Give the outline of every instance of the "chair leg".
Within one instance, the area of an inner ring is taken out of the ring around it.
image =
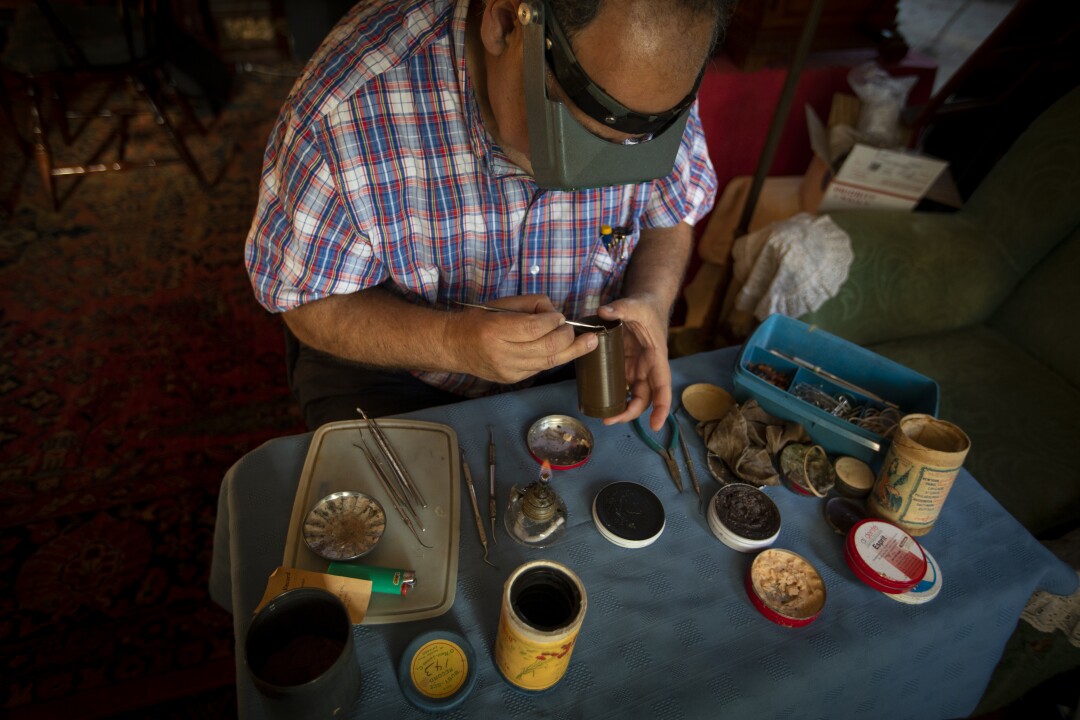
[[[36,163],[44,188],[48,194],[52,211],[56,211],[59,205],[55,185],[55,180],[52,174],[52,156],[47,137],[47,128],[42,121],[43,113],[41,98],[41,87],[32,79],[28,79],[28,92],[31,97],[30,111],[31,119],[31,131]]]
[[[202,189],[209,190],[210,185],[203,174],[196,160],[160,105],[141,78],[133,77],[133,86],[138,95],[149,105],[154,116],[155,122],[163,129],[177,153],[195,177]]]
[[[48,89],[48,93],[51,97],[50,107],[52,111],[54,126],[59,132],[62,140],[66,146],[70,146],[74,142],[74,138],[68,118],[68,113],[67,98],[61,85],[57,83],[49,83]]]
[[[8,90],[5,80],[0,77],[0,105],[5,123],[10,129],[11,134],[23,155],[29,158],[32,154],[32,145],[26,141],[20,128],[15,113],[13,100]]]
[[[155,68],[154,73],[158,82],[158,86],[178,107],[184,119],[189,125],[193,126],[200,135],[206,135],[207,130],[196,114],[191,104],[184,93],[178,90],[175,84],[161,68]]]

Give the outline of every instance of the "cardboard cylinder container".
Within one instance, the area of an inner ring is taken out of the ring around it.
[[[891,521],[914,536],[925,535],[931,531],[970,448],[970,441],[967,435],[956,425],[925,414],[911,414],[901,419],[867,503],[869,512],[873,515]]]

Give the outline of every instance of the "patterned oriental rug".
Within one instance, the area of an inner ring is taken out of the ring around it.
[[[223,474],[234,461],[269,438],[304,431],[286,388],[281,323],[256,304],[242,263],[243,242],[254,210],[262,152],[273,120],[294,79],[287,70],[279,74],[243,74],[236,78],[231,99],[204,136],[191,135],[191,146],[207,175],[218,180],[209,194],[202,191],[182,164],[60,182],[62,209],[51,212],[33,164],[20,151],[6,125],[0,136],[0,188],[10,208],[0,219],[0,716],[15,718],[184,717],[235,715],[232,624],[230,616],[209,600],[207,587],[217,495]],[[133,158],[150,144],[160,156],[171,154],[154,127],[137,125],[130,147]],[[213,691],[220,700],[206,715],[184,710],[185,699]],[[89,156],[100,139],[92,133],[57,155]]]

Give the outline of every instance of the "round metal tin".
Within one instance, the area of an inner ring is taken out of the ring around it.
[[[853,499],[845,497],[832,497],[823,504],[825,520],[835,532],[842,536],[846,536],[855,525],[867,517],[866,509],[862,504]]]
[[[836,483],[836,474],[826,452],[821,446],[798,443],[790,443],[781,450],[780,457],[780,466],[781,474],[792,490],[799,494],[824,498]]]
[[[528,431],[526,440],[528,449],[533,458],[542,463],[546,461],[554,470],[565,470],[579,467],[589,460],[593,446],[593,436],[583,423],[573,417],[565,415],[548,415],[534,422]]]
[[[746,574],[745,585],[751,602],[766,618],[779,625],[787,627],[799,627],[807,625],[817,618],[824,607],[826,599],[826,591],[823,580],[814,566],[802,556],[789,550],[771,548],[758,553]]]
[[[744,480],[735,475],[726,462],[718,455],[710,451],[707,453],[707,465],[711,475],[722,485],[740,482],[757,486],[757,485]]]
[[[445,712],[456,708],[466,700],[476,683],[477,673],[476,655],[471,645],[464,637],[450,631],[430,631],[417,636],[405,650],[398,667],[398,678],[403,694],[412,705],[425,712]]]
[[[916,540],[901,528],[886,521],[875,519],[867,519],[856,523],[848,534],[845,543],[845,560],[858,578],[871,587],[885,593],[894,594],[909,592],[926,575],[927,563],[925,552]]]
[[[836,475],[835,489],[840,494],[847,497],[860,498],[867,496],[871,491],[875,481],[875,477],[870,467],[864,462],[856,458],[845,456],[837,459],[834,467]]]
[[[927,563],[927,570],[923,577],[912,589],[905,593],[887,594],[890,598],[906,604],[920,604],[928,602],[937,597],[941,590],[942,584],[942,579],[939,566],[930,553],[923,548]]]
[[[307,515],[302,530],[305,542],[312,551],[321,557],[331,560],[353,560],[368,554],[375,546],[385,530],[386,516],[381,504],[373,498],[361,492],[336,492],[321,499]]]
[[[615,545],[628,548],[640,548],[652,544],[663,532],[666,522],[663,504],[655,494],[640,484],[625,481],[612,483],[604,487],[595,497],[592,506],[593,519],[600,534]]]
[[[754,486],[740,483],[733,483],[722,488],[714,495],[709,504],[707,514],[708,524],[714,535],[730,548],[742,552],[750,552],[768,547],[777,539],[781,525],[780,512],[774,501],[763,491]]]

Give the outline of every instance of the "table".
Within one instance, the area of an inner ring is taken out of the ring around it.
[[[455,718],[530,717],[644,717],[951,718],[967,716],[975,707],[1029,596],[1037,589],[1068,595],[1077,585],[1076,573],[1043,547],[963,470],[932,533],[920,539],[942,568],[943,592],[931,603],[915,606],[897,602],[859,582],[844,563],[842,540],[823,520],[821,501],[779,487],[768,490],[782,511],[783,525],[776,545],[802,554],[820,570],[829,594],[822,616],[805,628],[783,628],[768,621],[752,607],[742,583],[752,556],[731,550],[713,536],[690,488],[678,494],[660,458],[641,443],[628,425],[606,427],[592,418],[583,418],[597,442],[592,458],[582,467],[557,473],[551,483],[568,505],[568,530],[558,543],[547,549],[528,548],[513,542],[501,527],[491,555],[499,570],[484,564],[466,492],[461,492],[460,562],[454,606],[441,617],[389,625],[353,626],[362,672],[362,693],[349,717],[421,717],[399,691],[396,670],[407,643],[424,631],[439,629],[463,634],[476,650],[479,676],[471,696],[453,714]],[[241,458],[223,479],[210,584],[212,597],[235,615],[239,717],[266,718],[267,708],[245,672],[242,641],[269,574],[280,564],[297,483],[311,434],[274,439]],[[552,691],[542,696],[523,695],[503,680],[492,659],[503,581],[520,563],[545,558],[566,564],[581,578],[588,594],[588,610],[565,677]],[[554,413],[578,416],[574,383],[563,383],[403,415],[453,426],[475,472],[486,463],[487,425],[495,425],[501,515],[511,485],[535,480],[537,466],[524,445],[525,432],[535,419]],[[644,548],[620,548],[605,540],[593,526],[590,501],[604,484],[629,479],[649,487],[664,502],[668,523],[656,543]],[[725,349],[678,359],[671,363],[676,393],[693,382],[712,382],[731,389],[736,349]],[[688,441],[704,486],[713,492],[701,439],[689,432]],[[486,496],[486,473],[478,477],[478,495],[483,506]]]

